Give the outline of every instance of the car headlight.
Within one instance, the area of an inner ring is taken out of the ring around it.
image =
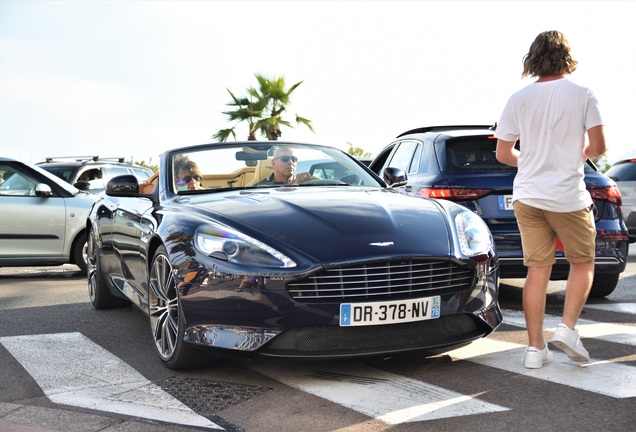
[[[492,239],[490,231],[487,225],[479,216],[472,212],[468,211],[464,211],[455,216],[455,221],[460,247],[463,254],[467,256],[472,256],[486,253],[491,249]]]
[[[295,267],[296,263],[288,257],[267,245],[259,241],[237,231],[226,227],[209,225],[205,225],[198,228],[195,233],[195,246],[200,252],[209,256],[225,260],[234,263],[244,265],[286,268]]]

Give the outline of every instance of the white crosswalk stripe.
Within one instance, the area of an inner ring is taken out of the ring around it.
[[[527,376],[618,398],[627,398],[636,396],[636,368],[606,361],[594,361],[585,364],[576,363],[568,359],[566,355],[558,351],[554,352],[554,362],[539,369],[527,369],[522,365],[521,360],[525,345],[488,339],[481,339],[461,348],[446,353],[452,357],[465,360]]]
[[[589,308],[594,309],[614,312],[621,313],[625,313],[632,314],[636,315],[636,303],[611,303],[609,304],[586,304],[584,308]]]
[[[580,337],[587,338],[593,338],[628,345],[636,346],[636,327],[624,325],[608,323],[599,323],[594,321],[583,319],[579,319],[576,327],[579,332]],[[504,323],[525,328],[525,320],[522,313],[514,311],[504,311]],[[553,316],[546,315],[544,319],[544,330],[554,331],[561,322],[561,318]]]
[[[49,399],[55,403],[145,418],[179,424],[224,430],[220,426],[197,414],[144,377],[131,367],[78,332],[8,337],[0,337],[0,343],[16,358],[35,380]]]
[[[357,362],[333,364],[322,362],[309,364],[299,363],[268,362],[267,364],[251,365],[249,367],[263,374],[290,386],[329,400],[390,424],[420,421],[508,410],[508,408],[482,401],[472,396],[465,395],[413,379],[382,371]]]

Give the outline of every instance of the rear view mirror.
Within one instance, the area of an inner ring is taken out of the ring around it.
[[[236,153],[236,160],[243,161],[253,161],[266,160],[268,157],[267,152],[253,152],[239,151],[237,152]]]

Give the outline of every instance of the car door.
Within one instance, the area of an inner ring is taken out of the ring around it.
[[[144,198],[118,198],[117,206],[113,213],[112,226],[112,235],[113,245],[121,266],[121,274],[130,285],[142,295],[146,281],[145,260],[145,250],[147,246],[143,239],[148,239],[148,232],[147,221],[142,217],[152,206],[152,200]]]
[[[0,259],[19,260],[24,258],[33,259],[39,257],[60,257],[63,253],[66,230],[66,209],[64,198],[53,192],[53,196],[43,197],[35,195],[35,186],[42,182],[21,164],[12,162],[0,162],[0,170],[4,175],[4,181],[0,186]]]

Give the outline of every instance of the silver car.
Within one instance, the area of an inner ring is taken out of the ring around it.
[[[605,173],[610,179],[614,180],[620,192],[622,199],[622,215],[629,233],[629,239],[630,243],[636,242],[636,159],[632,158],[618,161]]]
[[[0,157],[0,267],[17,266],[57,265],[68,263],[76,264],[82,271],[86,271],[86,218],[97,196],[83,192],[37,166],[6,158]]]

